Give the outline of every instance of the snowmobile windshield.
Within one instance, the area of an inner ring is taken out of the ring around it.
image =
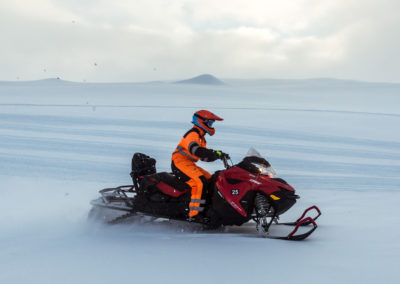
[[[253,157],[264,158],[261,155],[255,148],[251,147],[250,147],[246,155],[246,157]]]
[[[275,171],[271,166],[266,159],[262,157],[262,156],[255,148],[251,147],[248,151],[246,155],[246,157],[255,157],[260,158],[260,162],[255,160],[251,162],[252,166],[256,168],[258,172],[262,175],[265,175],[271,177],[271,178],[275,176],[276,172]],[[265,162],[261,162],[262,159]]]

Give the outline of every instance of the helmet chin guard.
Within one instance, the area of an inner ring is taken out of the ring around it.
[[[222,121],[223,119],[217,116],[211,112],[207,110],[200,110],[193,114],[193,116],[192,123],[202,129],[211,136],[215,134],[215,129],[212,127],[214,122],[218,120],[218,121]]]

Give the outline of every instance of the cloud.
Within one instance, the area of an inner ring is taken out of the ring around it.
[[[98,1],[90,0],[45,0],[25,1],[0,1],[0,30],[3,39],[0,48],[0,80],[35,79],[54,76],[76,81],[126,81],[173,80],[210,72],[218,77],[255,78],[271,77],[278,78],[331,77],[367,80],[400,82],[400,63],[397,55],[400,40],[396,36],[400,22],[397,13],[399,6],[395,0],[384,0],[379,2],[371,0],[324,0],[286,0],[276,1],[254,0],[249,1],[229,0],[175,1],[155,0],[151,1],[137,0]]]

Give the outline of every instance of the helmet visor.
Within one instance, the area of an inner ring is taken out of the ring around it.
[[[206,125],[210,128],[212,128],[213,124],[214,124],[215,120],[211,119],[207,120],[204,121]]]

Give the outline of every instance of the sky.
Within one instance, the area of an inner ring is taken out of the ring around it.
[[[236,78],[251,79],[270,78],[297,79],[323,77],[368,81],[400,83],[400,19],[398,15],[400,1],[395,0],[192,0],[14,0],[0,0],[0,80],[33,80],[58,77],[65,80],[95,82],[135,82],[184,79],[206,73],[221,78]]]

